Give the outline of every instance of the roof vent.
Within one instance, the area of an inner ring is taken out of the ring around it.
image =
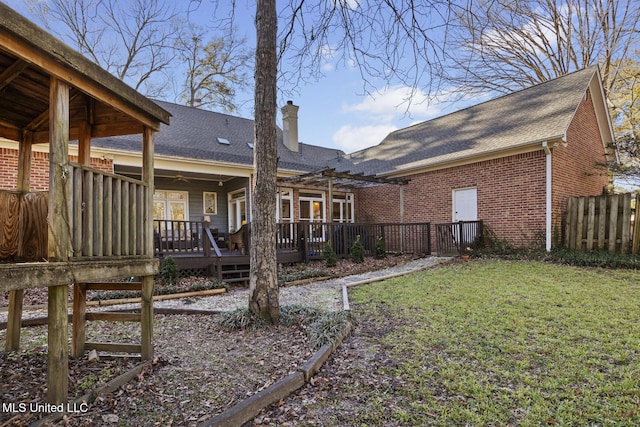
[[[217,139],[218,143],[226,145],[230,145],[230,144],[229,140],[226,139],[221,137],[217,137]]]

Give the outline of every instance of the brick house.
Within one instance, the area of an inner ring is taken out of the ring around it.
[[[567,197],[603,194],[610,182],[607,163],[615,160],[615,153],[608,148],[614,137],[597,65],[565,76],[428,121],[389,134],[379,145],[350,155],[349,159],[356,167],[353,171],[411,179],[403,193],[404,205],[400,210],[400,194],[384,186],[362,189],[356,192],[356,218],[374,222],[398,221],[442,223],[481,219],[496,235],[517,246],[541,244],[549,250],[559,234]]]
[[[601,194],[610,182],[606,164],[616,156],[607,147],[613,136],[598,68],[593,66],[559,78],[391,133],[379,145],[348,155],[340,151],[298,142],[297,107],[290,102],[282,108],[284,131],[278,130],[279,169],[278,221],[347,222],[429,222],[433,224],[480,219],[498,236],[518,246],[538,244],[551,248],[554,237],[560,233],[562,216],[567,196]],[[242,118],[156,101],[173,116],[171,126],[162,125],[155,139],[155,218],[207,221],[220,230],[233,231],[250,218],[253,165],[253,121]],[[98,138],[92,142],[92,167],[135,177],[140,175],[140,144],[137,137]],[[329,168],[341,172],[361,173],[366,176],[409,180],[408,185],[378,185],[362,188],[356,185],[336,185],[331,196],[326,182],[290,178]],[[46,153],[38,153],[34,146],[31,186],[46,185]],[[0,160],[3,165],[17,164],[18,149],[9,141],[0,141]],[[13,168],[0,169],[0,188],[16,180],[3,177]]]

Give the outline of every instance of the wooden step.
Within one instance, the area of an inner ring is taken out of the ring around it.
[[[87,342],[85,344],[85,349],[90,350],[95,349],[96,351],[111,352],[139,353],[141,353],[141,344],[110,343]]]
[[[127,313],[105,312],[93,312],[85,314],[85,319],[89,321],[112,321],[110,322],[120,321],[141,322],[141,313]]]
[[[107,282],[103,283],[86,283],[86,290],[110,291],[114,290],[133,291],[141,291],[142,283],[140,282]]]

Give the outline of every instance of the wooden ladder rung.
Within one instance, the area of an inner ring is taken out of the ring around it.
[[[129,322],[141,322],[141,313],[125,313],[103,312],[94,312],[92,313],[86,313],[85,319],[89,321],[110,321],[114,322],[118,321]]]
[[[112,290],[135,291],[141,291],[142,286],[141,282],[121,282],[123,283],[115,282],[108,282],[104,283],[86,283],[86,290],[94,290],[105,291]]]
[[[94,349],[97,351],[112,352],[139,353],[141,353],[141,344],[108,343],[87,342],[85,344],[85,349],[89,350]]]

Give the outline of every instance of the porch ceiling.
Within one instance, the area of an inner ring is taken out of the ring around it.
[[[159,131],[160,122],[169,124],[169,113],[66,45],[57,40],[4,4],[0,3],[0,136],[16,141],[25,133],[29,133],[33,143],[45,143],[49,141],[49,110],[51,78],[56,78],[69,84],[71,88],[69,97],[70,123],[69,136],[71,140],[78,139],[81,129],[90,126],[92,137],[100,137],[142,133],[144,126]]]
[[[409,183],[411,179],[401,178],[391,178],[383,176],[377,176],[360,174],[353,174],[348,171],[344,172],[338,172],[333,167],[295,176],[282,178],[277,179],[279,184],[296,184],[314,187],[328,188],[330,181],[334,188],[348,190],[388,184],[397,185],[405,185]]]

